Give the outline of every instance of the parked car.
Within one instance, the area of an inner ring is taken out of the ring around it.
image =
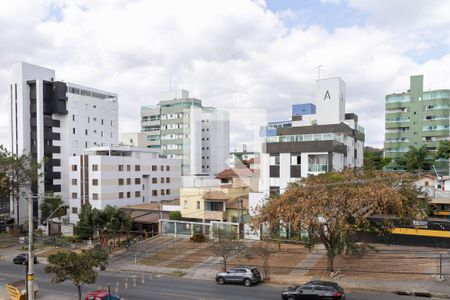
[[[92,291],[87,293],[85,299],[86,300],[118,300],[122,299],[118,295],[111,293],[109,293],[109,295],[107,290],[99,290],[95,291]]]
[[[16,264],[24,264],[24,265],[28,264],[28,255],[27,253],[23,253],[18,255],[13,259],[13,263]],[[37,257],[35,255],[34,258],[34,264],[38,263]]]
[[[215,278],[217,283],[221,285],[227,283],[242,283],[247,287],[251,286],[260,282],[261,280],[260,272],[254,267],[234,267],[225,272],[221,272],[217,273]]]
[[[327,281],[311,281],[303,285],[299,285],[288,288],[282,292],[282,300],[295,300],[299,299],[304,300],[320,299],[327,300],[345,300],[345,294],[343,288],[336,283]]]

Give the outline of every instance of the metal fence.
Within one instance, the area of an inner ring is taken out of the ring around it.
[[[176,235],[185,236],[192,236],[200,233],[211,238],[215,238],[218,231],[223,230],[231,232],[235,232],[238,237],[239,235],[239,223],[227,222],[221,222],[211,221],[210,223],[196,222],[173,220],[159,219],[160,231],[161,234],[178,236]]]

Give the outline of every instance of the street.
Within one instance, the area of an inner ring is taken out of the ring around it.
[[[117,290],[120,295],[125,299],[150,299],[154,300],[171,299],[224,299],[280,299],[280,292],[284,287],[282,286],[263,284],[249,288],[238,285],[227,285],[221,286],[212,281],[195,280],[149,274],[116,273],[105,271],[99,274],[97,284],[85,286],[83,290],[83,296],[87,291],[96,289],[99,287],[105,288],[109,283],[113,292]],[[76,287],[69,281],[59,284],[51,284],[51,274],[45,274],[43,270],[45,265],[39,263],[36,267],[36,279],[40,289],[37,299],[76,299]],[[24,279],[25,267],[21,265],[15,265],[8,261],[1,261],[0,266],[0,300],[5,293],[4,283]],[[401,296],[385,293],[375,293],[347,292],[346,299],[353,300],[373,300],[377,299],[392,300],[401,299],[405,300],[420,299],[415,297]]]

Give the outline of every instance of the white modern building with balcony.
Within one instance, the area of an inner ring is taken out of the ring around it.
[[[95,146],[107,146],[117,144],[118,138],[118,98],[117,94],[93,88],[56,80],[54,70],[22,62],[13,65],[10,88],[11,114],[11,152],[17,155],[30,154],[38,163],[45,163],[40,171],[44,174],[42,180],[32,186],[29,193],[42,195],[52,193],[62,196],[63,201],[69,202],[69,157],[80,155],[85,148]],[[28,217],[26,200],[19,203],[12,202],[11,213],[19,223],[26,221]],[[39,218],[39,205],[43,198],[39,196],[39,200],[34,203],[34,217]]]
[[[70,223],[78,223],[78,216],[84,204],[90,203],[93,208],[103,209],[108,205],[119,207],[166,200],[174,200],[179,198],[179,191],[181,183],[181,161],[177,159],[170,159],[161,155],[157,149],[138,148],[134,147],[116,146],[112,147],[94,147],[85,150],[82,155],[70,157]]]
[[[340,171],[347,167],[363,167],[363,151],[365,135],[362,127],[358,125],[358,117],[352,113],[345,113],[345,83],[339,78],[317,80],[315,103],[298,104],[292,105],[292,117],[290,121],[281,122],[284,126],[272,126],[273,122],[262,130],[265,134],[260,161],[261,174],[260,181],[260,191],[264,197],[270,194],[278,194],[283,193],[289,183],[310,175],[315,175],[331,171]]]

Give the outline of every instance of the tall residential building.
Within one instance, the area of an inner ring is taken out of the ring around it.
[[[161,99],[156,106],[142,106],[141,111],[141,124],[142,130],[146,135],[147,148],[160,148],[163,154],[170,158],[182,159],[182,176],[199,176],[215,174],[226,168],[226,161],[229,155],[229,116],[227,112],[211,107],[204,107],[201,100],[189,97],[189,92],[182,89],[170,92]]]
[[[42,67],[22,62],[13,65],[13,77],[10,85],[11,103],[11,138],[12,152],[18,155],[31,153],[34,159],[41,163],[46,161],[43,167],[44,179],[32,188],[31,193],[41,195],[49,193],[53,193],[61,195],[64,201],[69,202],[69,158],[82,153],[85,148],[97,145],[102,146],[117,144],[118,138],[118,103],[117,94],[104,91],[71,83],[55,80],[55,71]],[[18,206],[12,203],[11,212],[18,222],[22,222],[28,219],[27,205],[24,199]],[[34,202],[34,215],[39,218],[38,208],[42,198]]]
[[[120,207],[164,200],[171,200],[178,199],[181,182],[181,161],[177,159],[169,159],[159,154],[159,149],[154,149],[119,146],[111,147],[94,147],[84,150],[82,155],[70,157],[70,222],[76,224],[83,205],[89,202],[94,208],[103,209],[108,205]]]
[[[266,197],[269,193],[276,194],[283,193],[289,183],[297,180],[302,177],[333,171],[340,171],[347,167],[363,167],[363,150],[365,137],[364,130],[358,123],[357,115],[345,112],[345,83],[339,78],[317,80],[315,103],[296,104],[292,106],[292,116],[291,121],[273,122],[263,129],[266,134],[262,146],[260,161],[260,190],[262,197]]]
[[[385,134],[384,153],[385,157],[394,159],[403,156],[409,149],[409,145],[418,148],[426,144],[427,149],[431,151],[436,151],[440,140],[441,141],[450,139],[450,89],[445,89],[424,91],[423,84],[423,75],[410,76],[410,89],[402,93],[395,93],[386,95],[385,114],[385,126],[386,130]]]

